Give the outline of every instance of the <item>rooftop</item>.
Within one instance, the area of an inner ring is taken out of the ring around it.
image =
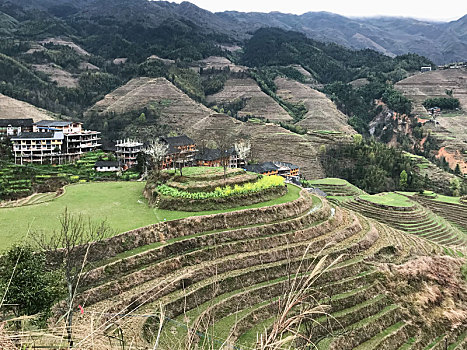
[[[62,127],[67,126],[74,123],[78,123],[77,122],[67,121],[46,120],[42,120],[40,121],[35,123],[36,126],[51,127]]]
[[[21,127],[28,126],[32,127],[33,123],[33,119],[31,118],[27,118],[25,119],[0,119],[0,127],[8,127],[6,126]]]
[[[201,150],[196,154],[195,159],[197,160],[212,161],[221,159],[221,151],[218,149],[212,149],[206,148]],[[230,149],[226,151],[226,155],[230,156],[231,155],[235,152],[234,148],[230,148]]]
[[[263,173],[273,171],[283,171],[299,169],[299,167],[291,163],[274,161],[275,162],[266,162],[258,164],[250,165],[246,165],[246,170],[249,171],[259,173]]]
[[[249,165],[248,165],[245,167],[247,171],[249,171],[259,173],[263,173],[271,171],[276,171],[280,168],[277,166],[272,162],[264,162],[264,163]]]
[[[143,146],[143,143],[135,140],[118,140],[115,146],[116,148],[129,147],[139,147]]]
[[[26,133],[21,133],[21,134],[12,138],[12,140],[23,139],[63,139],[63,133],[59,132],[24,132]]]
[[[119,162],[117,161],[104,161],[100,160],[102,161],[98,161],[95,163],[95,167],[119,167]]]

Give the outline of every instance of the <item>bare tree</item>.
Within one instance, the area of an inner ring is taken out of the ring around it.
[[[55,231],[51,237],[43,233],[38,233],[32,236],[36,243],[41,250],[45,251],[53,265],[62,267],[64,272],[64,277],[67,289],[67,295],[66,302],[63,307],[62,317],[65,319],[67,335],[69,346],[73,347],[73,340],[72,336],[74,300],[81,280],[86,278],[86,268],[89,262],[88,256],[91,246],[96,242],[110,235],[110,230],[105,222],[98,224],[92,223],[90,219],[86,220],[81,215],[75,216],[68,212],[66,207],[64,212],[60,218],[60,227],[59,231]]]
[[[166,157],[168,153],[169,146],[165,143],[158,140],[150,142],[149,146],[144,149],[143,151],[148,157],[149,164],[152,169],[159,171],[161,167],[162,162]]]
[[[234,144],[235,150],[239,159],[244,160],[246,166],[247,162],[247,159],[250,154],[251,150],[251,143],[247,140],[243,140],[239,141]]]

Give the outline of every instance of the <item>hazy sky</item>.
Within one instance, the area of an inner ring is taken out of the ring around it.
[[[233,10],[245,12],[266,12],[277,11],[288,13],[300,14],[311,11],[326,11],[352,17],[359,16],[376,16],[380,15],[389,16],[400,16],[436,20],[442,21],[458,19],[467,13],[467,0],[456,0],[443,2],[428,0],[423,1],[419,0],[391,0],[387,1],[369,0],[324,0],[318,1],[308,0],[233,0],[229,1],[221,0],[189,0],[193,3],[202,8],[215,12],[229,10]]]

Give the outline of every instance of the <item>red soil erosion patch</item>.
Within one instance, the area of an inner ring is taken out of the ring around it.
[[[467,162],[464,161],[462,155],[459,150],[456,150],[454,154],[447,151],[445,147],[441,147],[436,158],[440,159],[438,158],[444,157],[449,164],[449,165],[451,169],[455,169],[456,165],[459,164],[462,173],[467,173]]]
[[[465,261],[464,259],[458,259],[447,256],[422,256],[400,265],[390,264],[381,264],[380,269],[386,274],[388,291],[392,291],[394,299],[401,303],[407,308],[409,316],[418,322],[422,322],[426,325],[433,325],[437,324],[452,329],[467,323],[467,284],[462,278],[460,270]]]

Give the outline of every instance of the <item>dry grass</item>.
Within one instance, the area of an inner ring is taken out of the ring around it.
[[[271,97],[262,91],[256,82],[250,78],[243,79],[237,78],[232,78],[227,80],[222,91],[207,97],[207,101],[211,103],[230,103],[239,99],[243,99],[247,101],[245,106],[239,113],[239,115],[250,115],[273,121],[291,121],[293,118]]]
[[[337,131],[349,134],[356,133],[347,123],[347,116],[338,110],[336,106],[325,94],[313,89],[306,85],[290,79],[284,78],[278,78],[274,81],[278,89],[277,95],[286,101],[294,103],[304,103],[308,111],[302,120],[297,124],[311,130],[322,130]]]
[[[0,94],[0,119],[9,119],[28,118],[32,118],[36,122],[45,119],[49,119],[53,118],[50,112],[45,111],[25,102],[17,100],[13,98]]]
[[[386,273],[388,290],[392,291],[395,300],[399,301],[407,308],[413,319],[426,325],[433,326],[437,324],[442,324],[450,328],[455,328],[461,325],[465,325],[467,321],[467,286],[461,275],[461,269],[464,259],[457,259],[447,256],[436,256],[432,257],[422,256],[400,265],[388,264],[382,265],[381,269]]]

